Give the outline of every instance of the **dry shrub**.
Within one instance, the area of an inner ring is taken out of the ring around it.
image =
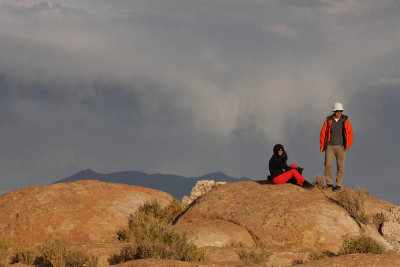
[[[98,256],[94,255],[89,255],[88,257],[88,261],[86,262],[86,266],[89,267],[97,267],[98,265],[99,260]]]
[[[40,255],[40,251],[36,248],[31,249],[24,247],[20,247],[16,248],[15,262],[18,262],[29,265],[34,265],[36,260]]]
[[[314,179],[313,184],[318,188],[322,189],[322,188],[326,183],[326,178],[320,174],[318,174],[314,176]]]
[[[42,256],[42,265],[46,266],[59,267],[65,267],[66,263],[65,258],[67,253],[66,244],[67,242],[63,240],[55,240],[53,241],[48,241],[43,244],[40,249]]]
[[[355,190],[343,190],[338,193],[338,198],[337,200],[342,207],[352,216],[357,223],[362,224],[360,223],[366,224],[369,218],[364,210],[364,204],[367,196],[369,195],[370,191],[364,187],[361,187]]]
[[[301,265],[305,263],[304,260],[298,259],[297,260],[293,260],[292,263],[292,265]]]
[[[11,261],[11,257],[13,254],[12,263],[22,263],[28,265],[34,265],[44,267],[78,267],[82,266],[91,267],[96,267],[98,264],[98,257],[94,255],[89,255],[85,252],[67,249],[68,242],[64,240],[55,240],[53,241],[49,240],[40,246],[35,248],[27,248],[22,246],[16,247],[11,250],[11,246],[4,242],[0,241],[0,267],[9,265]]]
[[[177,199],[173,199],[167,207],[162,208],[160,204],[155,200],[151,202],[146,202],[141,206],[138,209],[135,213],[130,215],[128,223],[128,228],[120,230],[117,234],[120,241],[134,242],[138,238],[137,233],[132,232],[132,229],[142,229],[146,231],[138,234],[147,234],[149,229],[159,228],[156,230],[161,231],[170,224],[174,222],[178,216],[184,212],[188,207]],[[143,238],[139,236],[139,239]]]
[[[10,266],[9,265],[11,261],[11,248],[10,244],[9,244],[4,241],[0,240],[0,267],[6,266]]]
[[[238,241],[240,242],[233,240],[229,241],[229,242],[225,244],[225,247],[237,248],[241,248],[246,247],[246,244],[242,241]]]
[[[118,232],[118,236],[121,241],[131,242],[130,246],[123,248],[119,255],[115,255],[108,261],[113,264],[130,260],[147,258],[174,259],[185,261],[203,261],[208,259],[204,249],[198,249],[195,245],[188,242],[185,234],[179,234],[172,231],[168,230],[172,222],[187,208],[177,200],[173,200],[167,207],[162,208],[158,202],[147,202],[134,213],[130,215],[128,223],[128,228]]]
[[[253,264],[258,264],[266,267],[268,259],[270,255],[270,253],[263,249],[259,248],[254,248],[250,250],[249,249],[245,249],[241,250],[238,254],[241,260],[248,263]]]
[[[109,260],[109,262],[111,265],[116,264],[120,264],[118,263],[129,261],[135,259],[137,254],[137,246],[132,244],[132,245],[125,247],[121,250],[119,255],[114,254]]]
[[[71,250],[67,248],[67,242],[63,240],[46,241],[40,248],[41,256],[36,258],[35,263],[41,266],[58,267],[80,267],[85,266],[96,267],[98,263],[98,257],[94,255],[89,255],[85,252],[75,250]]]
[[[321,252],[313,252],[315,253],[311,253],[308,258],[310,259],[308,260],[319,260],[327,257],[327,255],[325,253]]]
[[[168,206],[164,208],[163,216],[168,223],[172,223],[184,212],[185,212],[188,207],[189,206],[176,199],[173,199]]]
[[[79,267],[84,266],[87,261],[88,261],[88,254],[81,251],[70,250],[66,252],[65,258],[66,266],[71,267]]]
[[[328,257],[333,257],[337,255],[332,252],[327,250],[320,252],[314,252],[309,255],[309,260],[317,260],[322,259]]]
[[[360,236],[362,237],[356,239],[354,238],[347,239],[343,242],[342,246],[339,251],[339,255],[351,254],[356,253],[367,253],[380,254],[384,252],[384,251],[382,247],[379,243],[370,237],[366,236]]]

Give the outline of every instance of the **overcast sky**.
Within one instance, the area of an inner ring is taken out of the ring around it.
[[[169,173],[187,176],[199,176],[217,170],[232,176],[265,179],[273,144],[282,143],[288,152],[290,162],[304,167],[306,179],[312,180],[314,175],[323,172],[323,158],[319,153],[319,133],[325,117],[331,114],[333,102],[342,102],[354,129],[354,145],[348,150],[344,183],[346,187],[367,186],[375,196],[398,204],[400,152],[398,108],[400,103],[400,0],[107,0],[0,0],[0,192],[28,186],[46,184],[88,168],[101,173],[135,170],[151,173]]]

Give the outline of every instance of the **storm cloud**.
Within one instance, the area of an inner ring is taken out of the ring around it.
[[[370,0],[312,0],[308,1],[276,0],[136,0],[96,0],[5,0],[0,2],[0,163],[1,173],[0,190],[5,191],[31,185],[45,184],[87,168],[100,172],[135,170],[195,176],[214,171],[221,171],[236,177],[245,176],[257,179],[265,179],[268,159],[275,143],[282,143],[289,152],[289,161],[303,166],[309,179],[323,171],[323,159],[319,153],[319,131],[334,102],[342,102],[353,126],[355,135],[354,146],[349,150],[344,186],[365,185],[376,195],[398,204],[395,188],[400,185],[397,174],[399,145],[396,109],[400,101],[400,16],[400,2],[393,0],[374,1]]]

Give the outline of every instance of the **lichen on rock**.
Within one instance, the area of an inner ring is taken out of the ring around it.
[[[185,196],[182,198],[182,202],[188,205],[190,205],[190,204],[201,196],[209,191],[215,186],[222,184],[226,184],[226,182],[216,182],[213,180],[200,180],[202,181],[198,181],[194,187],[193,187],[189,196]]]
[[[391,207],[390,211],[384,211],[383,213],[384,217],[384,221],[381,230],[382,235],[384,238],[386,240],[392,245],[395,250],[400,252],[400,206],[397,206],[392,208]]]

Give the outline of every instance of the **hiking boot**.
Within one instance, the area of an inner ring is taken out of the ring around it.
[[[306,189],[313,189],[315,186],[307,181],[304,181],[302,185],[303,188]]]
[[[341,190],[341,186],[335,186],[335,188],[334,186],[332,190],[335,192],[340,191]]]
[[[333,184],[327,184],[323,186],[322,189],[325,190],[329,189],[333,189]]]

